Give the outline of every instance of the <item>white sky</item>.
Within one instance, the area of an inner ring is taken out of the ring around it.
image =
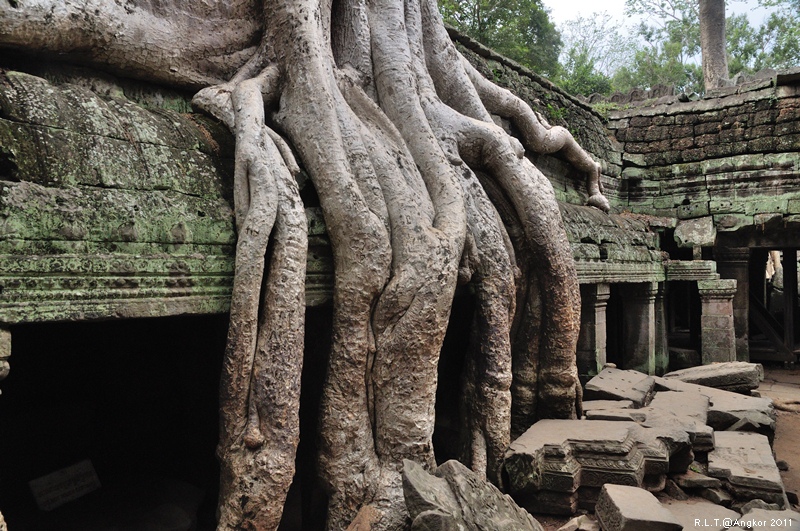
[[[543,0],[544,6],[550,10],[550,16],[557,26],[569,20],[582,16],[587,18],[593,13],[606,11],[616,20],[625,25],[637,21],[624,17],[625,0]],[[758,6],[757,0],[736,0],[727,3],[727,13],[748,13],[751,23],[758,24],[763,20],[766,11]]]

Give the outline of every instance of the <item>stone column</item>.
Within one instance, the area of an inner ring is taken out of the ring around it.
[[[750,248],[715,248],[714,257],[717,263],[717,270],[722,279],[736,279],[736,291],[732,300],[733,313],[737,359],[741,361],[749,361],[749,266]]]
[[[631,284],[621,284],[620,289],[623,299],[623,335],[622,339],[623,357],[623,368],[636,370],[651,375],[655,373],[656,364],[655,359],[657,330],[656,321],[655,301],[658,293],[658,283],[654,282]]]
[[[736,361],[737,357],[733,310],[733,300],[737,290],[737,281],[733,279],[721,279],[719,280],[710,280],[698,281],[698,289],[701,299],[702,308],[701,325],[701,355],[703,365],[718,362]]]
[[[11,334],[10,329],[0,326],[0,380],[4,379],[9,375],[10,367],[8,360],[11,354]]]
[[[660,376],[664,374],[668,371],[669,367],[668,332],[667,318],[665,306],[666,290],[666,282],[660,282],[658,285],[655,301],[655,374]]]
[[[607,305],[610,295],[610,284],[581,284],[581,327],[577,350],[577,360],[578,370],[581,380],[590,378],[598,373],[606,362],[607,333],[606,322],[606,315]]]

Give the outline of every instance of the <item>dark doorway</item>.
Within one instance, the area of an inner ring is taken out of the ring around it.
[[[117,528],[147,528],[150,518],[155,522],[190,520],[195,529],[214,529],[219,472],[215,456],[218,416],[218,383],[227,327],[227,316],[200,316],[94,322],[29,324],[12,327],[12,373],[2,384],[0,410],[0,507],[11,530],[81,530]],[[50,511],[39,511],[28,486],[29,481],[84,460],[90,460],[102,485],[98,490]]]

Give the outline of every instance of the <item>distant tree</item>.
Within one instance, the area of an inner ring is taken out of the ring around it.
[[[647,88],[657,84],[671,85],[688,92],[702,90],[702,72],[696,61],[701,49],[700,42],[699,8],[697,0],[626,0],[626,10],[628,14],[644,16],[646,20],[637,27],[636,32],[639,39],[638,46],[630,65],[619,69],[612,78],[613,88],[624,92],[634,87]]]
[[[728,81],[729,77],[725,35],[726,31],[725,0],[699,0],[699,19],[704,87],[708,90],[725,85]]]
[[[562,69],[557,81],[561,87],[573,94],[589,95],[593,93],[609,94],[612,90],[611,75],[618,69],[632,61],[635,48],[628,37],[622,35],[619,30],[619,24],[606,12],[589,17],[578,17],[563,24],[560,29],[564,46],[560,58]]]
[[[639,41],[631,62],[612,73],[612,86],[614,90],[627,91],[634,87],[646,88],[659,83],[674,85],[680,90],[701,92],[704,88],[702,69],[698,66],[701,50],[700,0],[626,0],[626,8],[628,15],[639,15],[646,18],[636,30]],[[718,77],[731,77],[738,72],[750,73],[767,67],[784,68],[800,65],[800,0],[760,0],[759,5],[773,9],[762,25],[755,28],[744,14],[727,17],[724,31],[727,65],[727,76],[718,75]],[[718,29],[722,0],[715,0],[716,25]]]
[[[763,6],[776,8],[759,27],[753,27],[745,15],[728,16],[726,32],[728,43],[729,71],[732,75],[741,72],[750,73],[766,68],[790,68],[800,65],[800,0],[770,0],[762,2]]]
[[[439,0],[439,9],[445,21],[483,44],[547,77],[555,77],[560,70],[558,59],[562,44],[560,34],[549,17],[549,11],[542,5],[541,0]]]

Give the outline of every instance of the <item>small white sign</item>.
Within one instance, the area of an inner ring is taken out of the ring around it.
[[[85,460],[76,464],[30,481],[29,486],[38,506],[42,510],[50,511],[66,503],[77,499],[101,487],[100,481],[90,460]]]

